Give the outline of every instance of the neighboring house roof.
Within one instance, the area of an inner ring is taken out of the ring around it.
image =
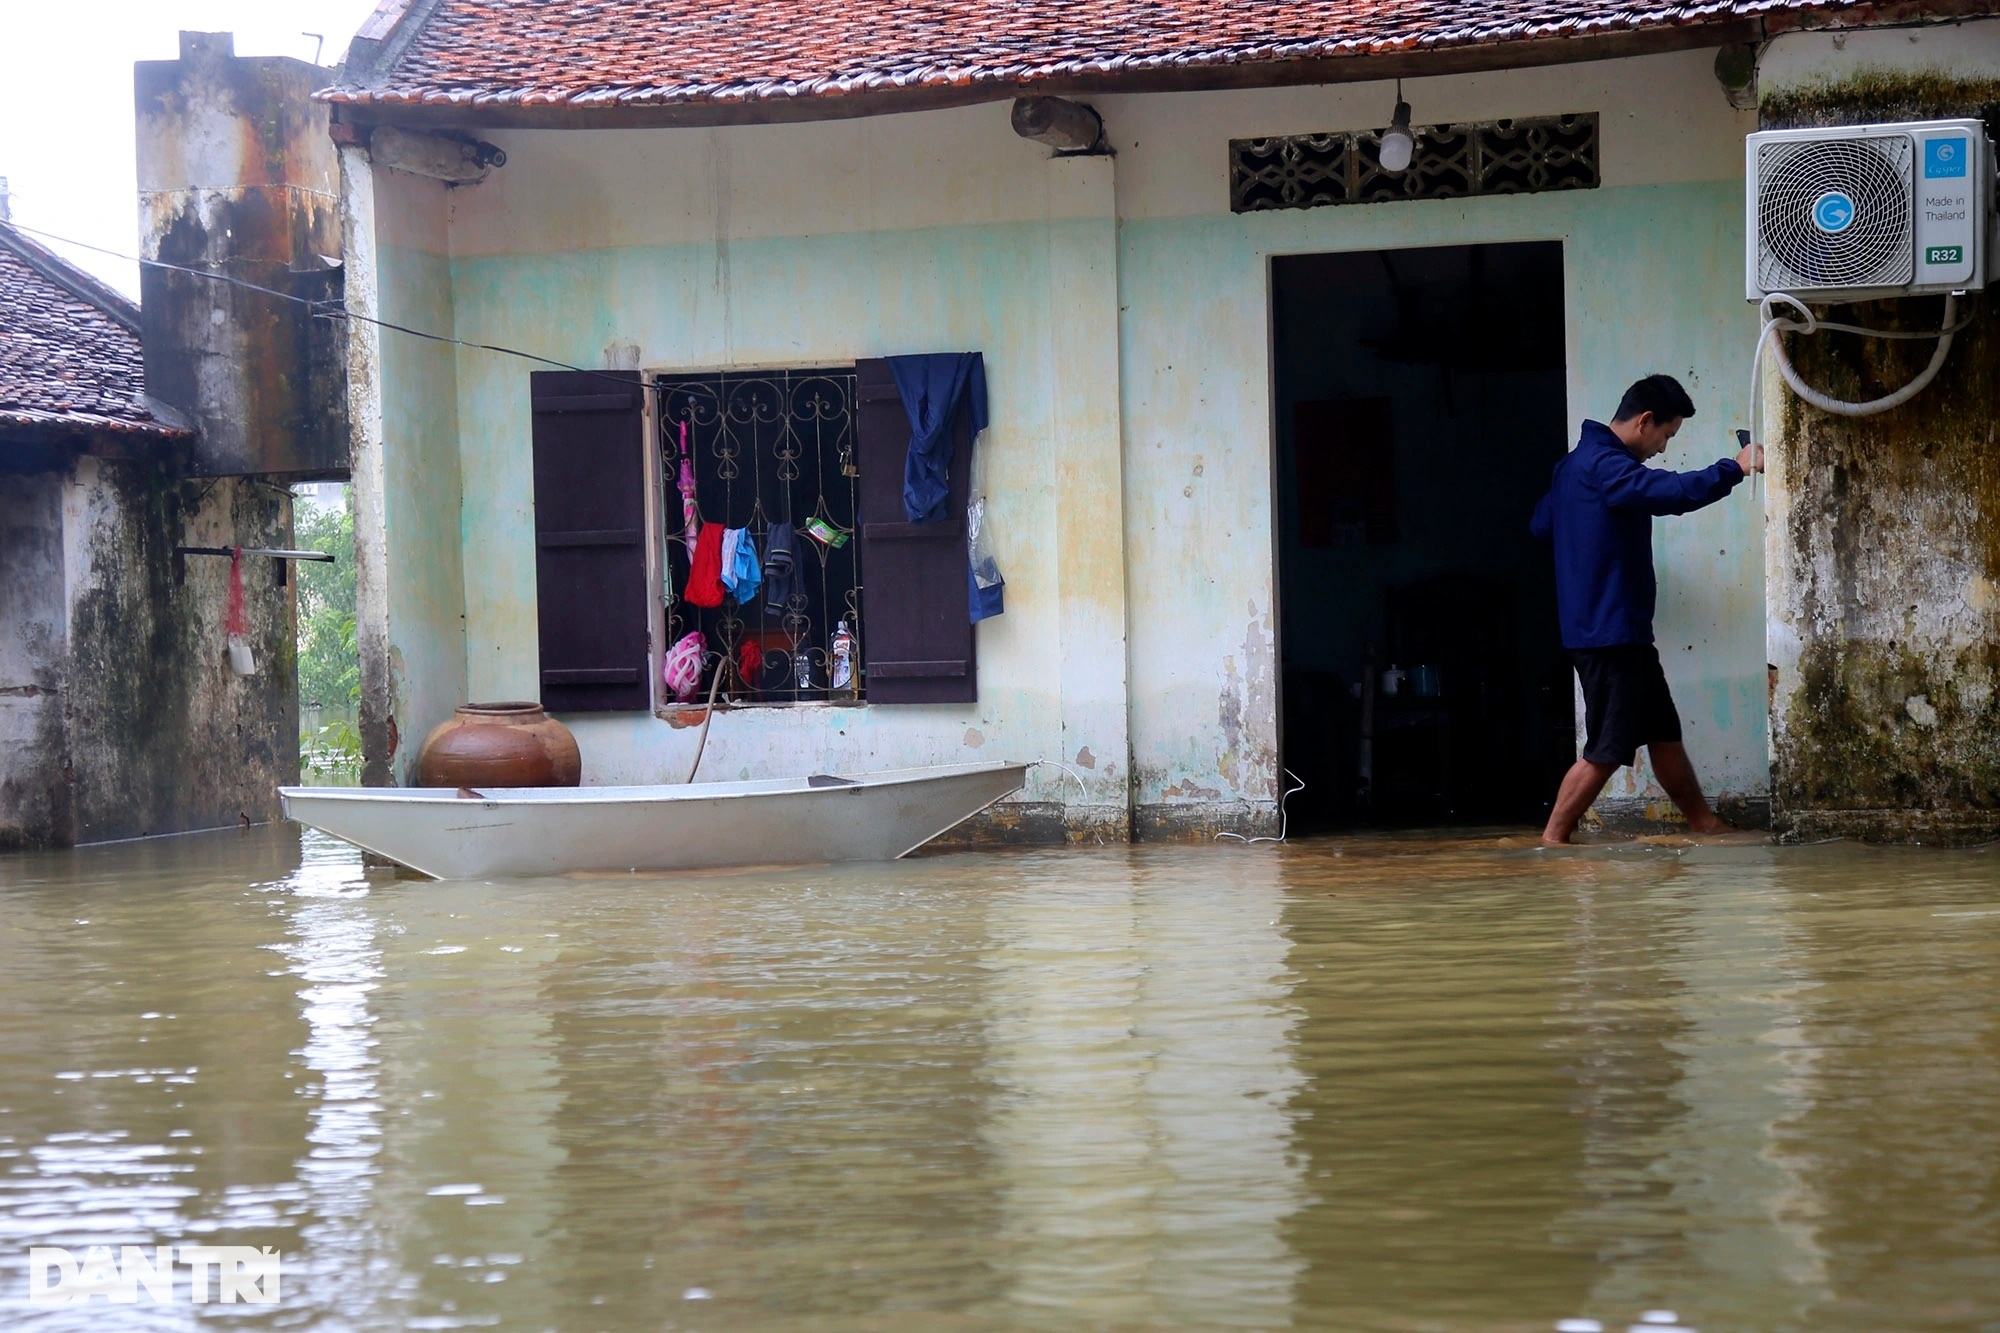
[[[113,432],[181,439],[191,432],[163,419],[147,407],[138,306],[29,238],[13,226],[0,221],[0,434],[23,428],[90,433]]]
[[[351,46],[343,82],[320,97],[352,107],[458,109],[501,123],[579,123],[580,113],[638,109],[709,109],[709,119],[806,118],[983,100],[1021,91],[1110,91],[1314,81],[1558,61],[1759,38],[1792,27],[1908,21],[1995,9],[1973,0],[1705,0],[1089,0],[383,0]]]

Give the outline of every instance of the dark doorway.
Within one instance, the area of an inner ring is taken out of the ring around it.
[[[1282,762],[1307,784],[1290,806],[1293,828],[1536,821],[1574,754],[1572,686],[1558,638],[1549,552],[1527,533],[1529,517],[1567,443],[1562,245],[1541,242],[1284,257],[1273,260],[1277,494],[1283,690]]]

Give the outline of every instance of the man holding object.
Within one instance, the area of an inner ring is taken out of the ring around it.
[[[1563,845],[1617,768],[1632,764],[1639,746],[1647,747],[1654,774],[1697,834],[1730,829],[1708,806],[1683,745],[1679,716],[1661,667],[1652,629],[1656,595],[1651,543],[1652,517],[1688,513],[1724,498],[1750,472],[1762,470],[1762,446],[1746,443],[1738,454],[1695,472],[1678,473],[1646,467],[1645,461],[1661,455],[1695,408],[1684,388],[1670,375],[1651,375],[1629,387],[1610,426],[1586,420],[1578,446],[1560,461],[1530,523],[1533,534],[1554,544],[1559,618],[1564,646],[1571,654],[1585,698],[1586,745],[1563,781],[1541,840]]]

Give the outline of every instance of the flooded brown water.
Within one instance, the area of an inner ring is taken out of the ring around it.
[[[1658,1309],[1699,1330],[1994,1330],[2000,1307],[2000,852],[1617,845],[1550,854],[1475,837],[937,856],[887,866],[481,884],[401,880],[318,836],[264,829],[0,860],[0,1326],[44,1330],[233,1326],[326,1329],[1136,1329],[1543,1330],[1585,1316],[1617,1331]],[[278,1246],[284,1267],[278,1305],[28,1305],[28,1247],[195,1243]]]

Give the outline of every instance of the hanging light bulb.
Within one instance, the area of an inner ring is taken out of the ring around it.
[[[1401,172],[1410,166],[1415,151],[1415,141],[1411,126],[1411,110],[1409,104],[1402,100],[1400,78],[1397,82],[1397,98],[1390,127],[1380,136],[1378,158],[1380,165],[1386,171]]]

